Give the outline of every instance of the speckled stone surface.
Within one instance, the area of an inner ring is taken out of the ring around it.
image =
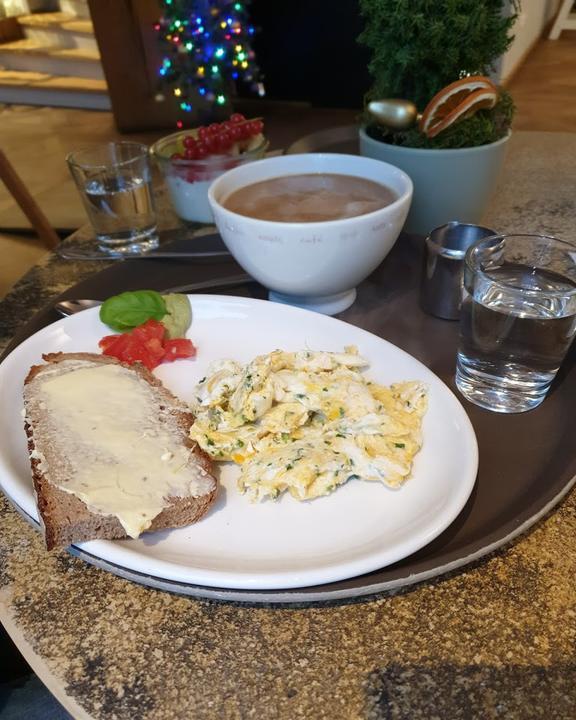
[[[46,683],[79,716],[98,720],[186,718],[211,719],[276,718],[289,720],[313,718],[383,720],[498,718],[529,720],[536,718],[567,720],[576,717],[576,493],[572,492],[555,510],[518,541],[464,571],[396,593],[345,604],[307,607],[253,607],[184,598],[135,585],[83,563],[64,552],[46,554],[40,536],[2,499],[0,503],[0,616]],[[508,159],[495,200],[484,222],[499,230],[547,231],[575,240],[576,198],[576,135],[519,132],[512,140]],[[41,305],[94,268],[51,260],[34,269],[1,305],[2,343]]]

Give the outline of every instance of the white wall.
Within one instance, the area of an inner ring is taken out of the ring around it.
[[[522,0],[519,15],[513,30],[515,38],[509,49],[501,59],[495,76],[499,82],[503,82],[510,77],[525,58],[527,53],[535,43],[542,35],[544,29],[551,20],[557,13],[562,0]]]

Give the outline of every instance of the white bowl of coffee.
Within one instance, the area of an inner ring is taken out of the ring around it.
[[[270,290],[269,299],[329,314],[341,312],[355,301],[357,284],[366,278],[384,259],[398,238],[408,213],[412,196],[412,181],[403,171],[384,162],[359,156],[340,154],[301,154],[266,158],[228,171],[214,181],[208,194],[216,224],[224,242],[238,263],[259,282]]]

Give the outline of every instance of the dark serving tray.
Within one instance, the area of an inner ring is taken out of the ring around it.
[[[458,323],[433,318],[420,310],[418,302],[422,239],[403,234],[380,267],[359,286],[357,301],[339,318],[388,340],[419,359],[441,378],[459,397],[472,422],[478,439],[480,459],[476,486],[468,502],[454,523],[430,544],[398,563],[359,577],[314,587],[269,591],[230,590],[177,583],[127,570],[103,561],[75,547],[70,551],[91,563],[134,581],[162,589],[198,597],[255,603],[304,603],[357,598],[411,585],[468,565],[505,544],[529,528],[557,504],[576,482],[576,454],[574,450],[572,424],[574,401],[576,394],[575,347],[571,350],[552,387],[549,396],[539,408],[525,414],[501,415],[484,410],[465,401],[457,392],[453,381],[458,329]],[[60,298],[103,298],[121,291],[146,287],[160,290],[179,284],[235,273],[238,269],[234,262],[220,263],[148,259],[123,261],[98,272],[69,289]],[[51,306],[37,314],[14,339],[5,355],[27,337],[58,318]],[[254,283],[249,283],[228,293],[264,298],[266,290]],[[174,245],[183,250],[181,242]]]

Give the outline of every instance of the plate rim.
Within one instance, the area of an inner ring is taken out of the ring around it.
[[[250,605],[304,606],[330,602],[335,603],[355,600],[412,587],[417,584],[453,573],[473,563],[510,544],[553,510],[576,485],[576,475],[574,475],[565,486],[535,513],[505,535],[461,557],[426,570],[401,576],[393,579],[365,584],[357,587],[324,589],[304,588],[281,589],[273,591],[259,591],[219,588],[199,585],[179,583],[125,569],[91,555],[75,546],[70,546],[66,549],[70,554],[93,566],[126,580],[154,589],[187,596],[196,599],[205,599],[222,602],[244,603]],[[40,523],[31,517],[10,498],[8,498],[16,511],[37,531],[41,531]]]
[[[466,456],[470,469],[467,475],[466,491],[462,493],[460,500],[454,507],[447,520],[442,522],[424,541],[412,547],[409,551],[377,567],[347,574],[338,578],[329,578],[314,582],[283,584],[277,582],[249,584],[245,582],[209,585],[180,579],[162,578],[171,583],[181,583],[198,587],[217,587],[224,591],[252,592],[292,590],[353,579],[367,573],[376,571],[403,560],[428,544],[451,525],[465,506],[475,486],[478,472],[478,444],[477,437],[469,417],[456,395],[432,370],[414,356],[387,340],[362,328],[339,319],[316,314],[310,311],[286,305],[274,304],[264,300],[239,296],[204,294],[195,294],[189,296],[193,302],[205,302],[236,306],[240,303],[243,307],[262,307],[274,313],[293,315],[304,315],[342,330],[349,329],[358,336],[365,336],[385,346],[401,358],[406,358],[424,370],[425,374],[432,378],[450,404],[450,410],[457,413],[462,424],[462,431],[468,442],[468,450],[470,454]],[[70,322],[77,323],[78,318],[64,318],[42,328],[31,335],[4,357],[0,366],[0,378],[2,373],[2,366],[21,349],[37,343],[39,335],[54,333],[54,326],[67,326]],[[82,543],[75,546],[75,551],[99,558],[102,562],[123,567],[128,572],[141,573],[137,568],[117,564],[109,557],[102,557],[102,553],[94,554]],[[105,543],[109,545],[114,541],[98,540],[90,543]],[[4,458],[0,456],[0,468],[4,470]],[[85,311],[93,315],[97,312],[97,308]],[[163,564],[172,564],[168,560],[155,560]],[[9,498],[11,494],[5,490],[3,481],[1,485]],[[140,553],[136,552],[136,556],[145,557]],[[18,507],[18,503],[11,499],[14,504]]]

